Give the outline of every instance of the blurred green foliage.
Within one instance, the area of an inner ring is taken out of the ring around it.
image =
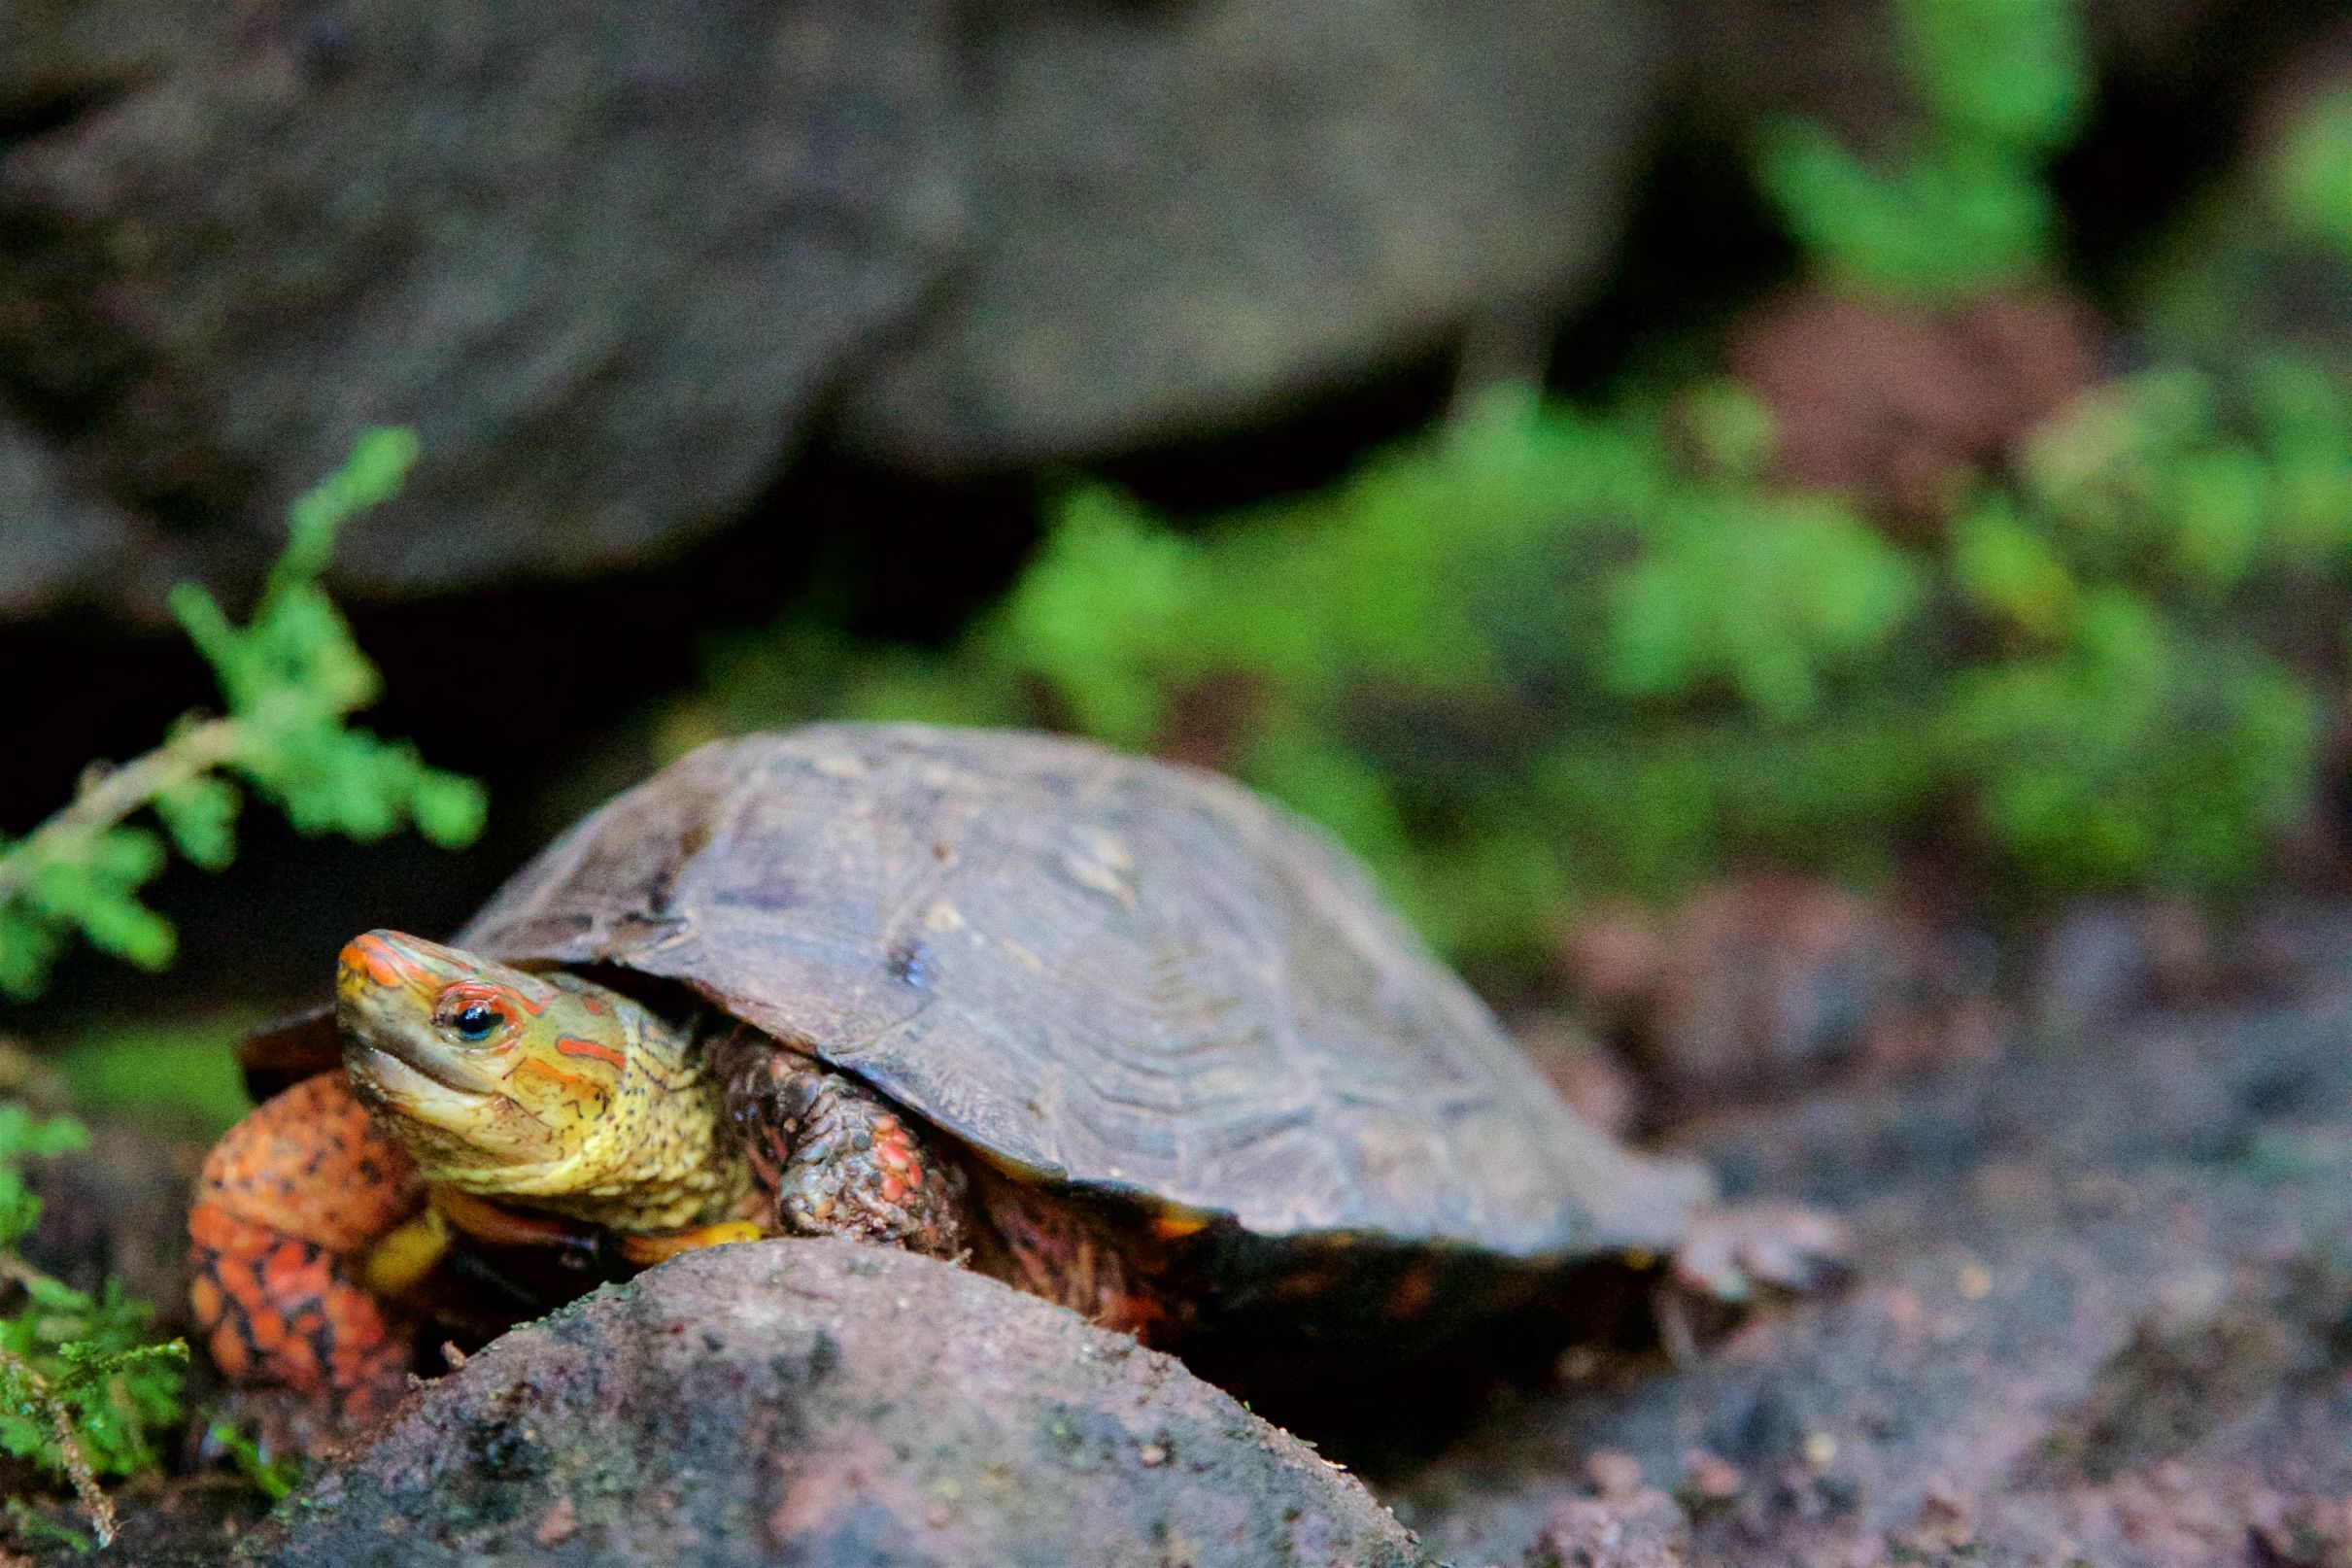
[[[460,845],[477,835],[485,813],[482,791],[474,781],[427,767],[406,742],[387,741],[346,721],[379,696],[380,679],[320,584],[337,530],[350,517],[395,494],[416,456],[414,437],[404,430],[376,430],[361,438],[342,469],[294,503],[288,548],[273,567],[249,624],[235,627],[202,587],[184,583],[171,595],[170,607],[214,669],[227,709],[224,717],[185,716],[157,749],[119,768],[92,771],[75,801],[20,840],[0,839],[0,990],[18,997],[36,996],[71,934],[146,969],[168,964],[175,943],[171,925],[139,900],[139,890],[163,869],[167,841],[194,864],[217,869],[233,858],[239,779],[279,807],[299,830],[373,839],[411,822],[439,843]],[[162,833],[125,825],[125,817],[151,809]]]
[[[1887,527],[1852,499],[1771,485],[1772,419],[1741,387],[1714,382],[1596,411],[1524,394],[1498,395],[1315,494],[1179,526],[1098,487],[1064,496],[1019,582],[957,644],[941,650],[862,644],[815,607],[772,631],[715,643],[704,697],[677,715],[670,740],[824,715],[1057,727],[1221,767],[1322,821],[1368,860],[1427,935],[1455,957],[1506,969],[1532,963],[1580,903],[1625,896],[1656,901],[1743,865],[1808,869],[1867,884],[1926,840],[2017,903],[2081,890],[2154,886],[2209,897],[2248,886],[2319,806],[2323,732],[2345,684],[2352,561],[2352,404],[2344,378],[2237,331],[2231,351],[2109,381],[1968,483],[1942,520]],[[1759,170],[1819,279],[1927,313],[2052,268],[2052,207],[2042,171],[2081,123],[2090,88],[2074,7],[2065,0],[1893,0],[1919,118],[1905,140],[1865,162],[1817,126],[1779,126]],[[2273,209],[2327,244],[2346,233],[2350,109],[2327,100],[2265,168]]]
[[[72,1118],[39,1118],[20,1104],[0,1102],[0,1277],[23,1295],[22,1310],[0,1320],[0,1449],[71,1481],[90,1511],[102,1545],[113,1533],[111,1511],[96,1478],[129,1473],[156,1462],[155,1435],[179,1419],[181,1368],[188,1353],[184,1342],[153,1343],[151,1309],[124,1297],[111,1278],[95,1295],[69,1286],[23,1262],[15,1247],[37,1224],[42,1207],[25,1182],[24,1162],[68,1153],[85,1146],[87,1135]]]
[[[1791,119],[1769,129],[1759,157],[1759,180],[1814,265],[1836,284],[1864,293],[1933,301],[1949,299],[2028,277],[2047,263],[2057,215],[2042,171],[2079,128],[2090,97],[2090,73],[2072,0],[1892,0],[1903,70],[1918,107],[1915,122],[1871,157],[1857,154],[1817,122]]]
[[[1595,416],[1517,396],[1494,399],[1441,434],[1381,457],[1333,490],[1181,532],[1102,489],[1072,495],[1010,597],[951,650],[869,652],[804,620],[780,636],[740,637],[716,648],[703,728],[732,729],[817,713],[1061,725],[1124,746],[1204,757],[1318,818],[1368,858],[1430,936],[1457,955],[1527,959],[1580,898],[1658,896],[1745,860],[1874,877],[1916,829],[1962,834],[2027,890],[2149,883],[2207,892],[2242,883],[2310,799],[2321,702],[2245,607],[2303,581],[2340,581],[2352,544],[2352,409],[2326,379],[2280,364],[2233,400],[2196,374],[2155,373],[2113,384],[2035,440],[2012,488],[1986,488],[1937,541],[1896,544],[1843,501],[1761,486],[1761,412],[1734,386],[1709,386],[1678,403]]]
[[[2341,254],[2352,256],[2352,89],[2339,89],[2305,107],[2289,127],[2272,168],[2272,198],[2289,226],[2303,238],[2331,245]]]
[[[224,1131],[251,1108],[236,1058],[235,1043],[264,1022],[262,1015],[232,1012],[187,1021],[100,1023],[76,1032],[71,1046],[47,1057],[77,1109],[90,1114],[130,1116],[168,1135],[209,1139]]]

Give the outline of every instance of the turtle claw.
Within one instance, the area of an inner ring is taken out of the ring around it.
[[[1844,1222],[1833,1215],[1791,1204],[1756,1203],[1716,1210],[1697,1218],[1670,1262],[1669,1276],[1676,1284],[1707,1299],[1735,1304],[1748,1302],[1763,1291],[1802,1294],[1834,1287],[1851,1276],[1852,1238]]]

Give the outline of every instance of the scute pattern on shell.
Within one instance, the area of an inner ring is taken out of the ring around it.
[[[456,937],[458,943],[509,961],[616,964],[690,984],[721,1008],[858,1076],[1007,1166],[1044,1179],[1124,1190],[1164,1205],[1229,1216],[1262,1235],[1365,1233],[1537,1257],[1671,1245],[1710,1186],[1697,1168],[1640,1157],[1575,1117],[1476,998],[1387,907],[1362,868],[1322,832],[1218,776],[1052,735],[911,726],[826,725],[708,744],[610,801],[541,853]]]

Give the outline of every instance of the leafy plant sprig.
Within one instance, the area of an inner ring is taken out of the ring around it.
[[[181,1371],[188,1350],[184,1341],[153,1343],[147,1305],[125,1298],[112,1278],[94,1295],[66,1284],[23,1259],[16,1248],[38,1221],[42,1203],[26,1186],[24,1161],[66,1154],[86,1145],[86,1132],[69,1117],[40,1118],[14,1102],[0,1105],[0,1280],[23,1297],[20,1311],[0,1320],[0,1448],[67,1479],[89,1515],[99,1545],[110,1543],[117,1527],[111,1502],[99,1484],[100,1477],[132,1473],[156,1461],[153,1434],[179,1419]]]
[[[279,807],[299,831],[377,839],[411,822],[437,843],[460,846],[477,835],[484,817],[484,792],[470,779],[427,767],[408,742],[387,740],[346,721],[379,696],[381,681],[320,583],[338,530],[351,517],[396,494],[417,453],[414,437],[406,430],[381,429],[363,435],[341,469],[293,504],[289,546],[271,571],[249,624],[234,626],[201,586],[184,583],[171,594],[170,607],[216,673],[226,710],[221,716],[185,715],[157,748],[122,767],[90,770],[74,801],[19,840],[0,839],[0,990],[20,998],[36,995],[73,934],[144,969],[167,965],[176,943],[171,924],[140,901],[139,892],[166,864],[166,841],[193,864],[217,869],[232,859],[240,781]],[[153,810],[162,834],[126,823],[141,810]]]

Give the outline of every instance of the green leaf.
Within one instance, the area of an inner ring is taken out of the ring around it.
[[[237,627],[200,585],[182,584],[169,597],[173,612],[216,674],[228,716],[222,720],[182,719],[161,746],[100,790],[86,795],[27,838],[0,842],[0,989],[18,997],[37,995],[69,933],[141,967],[161,968],[174,956],[174,932],[137,894],[166,863],[163,839],[121,819],[152,808],[172,847],[194,863],[217,869],[232,859],[239,794],[222,771],[240,775],[301,831],[374,839],[413,823],[437,842],[459,845],[478,835],[485,809],[478,783],[426,767],[413,747],[351,727],[347,718],[378,696],[382,682],[320,583],[338,528],[358,512],[395,495],[418,453],[408,431],[378,430],[364,434],[342,468],[294,503],[287,549],[275,564],[250,623]]]
[[[213,1422],[208,1430],[209,1437],[218,1451],[226,1455],[243,1478],[274,1502],[289,1496],[300,1483],[304,1464],[299,1454],[286,1453],[265,1461],[256,1441],[225,1422]]]
[[[1758,176],[1803,250],[1840,286],[1866,294],[1938,301],[1983,292],[2025,277],[2042,263],[2054,222],[2054,205],[2034,170],[1981,145],[1960,141],[1920,153],[1892,170],[1875,169],[1845,150],[1826,129],[1808,121],[1784,122],[1765,137]]]
[[[1952,566],[1959,589],[1981,609],[2005,619],[2037,637],[2055,637],[2068,624],[2080,598],[2072,574],[2045,537],[2026,525],[2009,498],[1993,497],[1983,501],[1952,526]]]
[[[2022,153],[2050,153],[2063,148],[2082,124],[2090,93],[2090,70],[2077,20],[2075,0],[1898,0],[1893,10],[1904,42],[1909,80],[1941,127]]]
[[[2270,166],[2272,201],[2291,229],[2352,256],[2352,89],[2338,88],[2307,106],[2290,124]]]
[[[415,433],[403,428],[376,428],[361,434],[342,467],[294,502],[291,509],[290,545],[271,575],[264,604],[318,578],[325,569],[337,529],[352,516],[396,496],[420,454]]]
[[[199,775],[157,795],[153,803],[175,846],[187,859],[208,869],[221,869],[233,859],[235,843],[233,828],[241,801],[237,792],[228,782],[210,775]]]
[[[470,844],[478,837],[487,820],[487,793],[478,781],[461,775],[426,768],[421,769],[412,788],[411,808],[421,833],[440,846],[455,848]]]

